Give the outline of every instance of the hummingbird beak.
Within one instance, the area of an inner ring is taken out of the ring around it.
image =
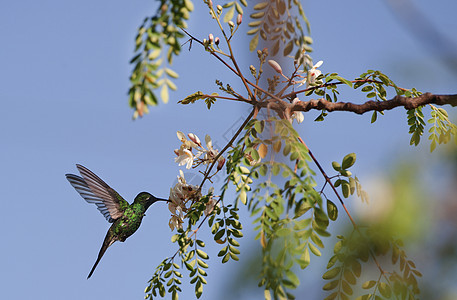
[[[157,197],[150,195],[152,196],[148,199],[147,203],[147,207],[151,206],[153,204],[158,201],[160,201],[171,202],[171,201],[166,199],[160,198],[155,198]]]
[[[157,201],[172,202],[170,200],[162,198],[159,198],[153,197],[155,198],[154,201],[154,202]]]

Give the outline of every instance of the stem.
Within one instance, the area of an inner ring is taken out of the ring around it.
[[[327,183],[329,184],[339,200],[347,214],[355,230],[359,229],[358,228],[354,220],[345,205],[341,197],[337,191],[335,187],[328,176],[319,163],[311,151],[301,137],[298,137],[299,141],[307,148],[308,152],[315,163],[324,177]]]
[[[232,144],[239,135],[243,129],[249,121],[253,116],[254,114],[255,108],[254,108],[237,131],[232,138],[226,145],[218,154],[214,159],[207,172],[198,189],[200,191],[202,188],[204,183],[208,177],[212,169],[217,162],[219,158]]]
[[[275,100],[281,102],[283,102],[283,100],[269,92],[263,89],[256,84],[253,83],[246,79],[236,70],[232,67],[215,53],[211,51],[210,54],[212,55],[221,62],[234,73],[247,83],[253,87],[259,90],[263,93],[269,96]],[[185,30],[186,29],[181,28],[191,39],[195,41],[204,46],[203,42],[194,37]],[[251,100],[256,100],[253,98],[251,98]]]
[[[343,201],[332,182],[323,169],[306,144],[301,137],[298,137],[299,141],[307,148],[308,152],[315,163],[324,177],[326,181],[331,187],[337,197],[342,205],[352,224],[355,230],[361,235],[362,235],[357,225],[346,207]],[[390,282],[384,271],[381,266],[372,250],[370,248],[369,252],[381,274],[390,284]]]

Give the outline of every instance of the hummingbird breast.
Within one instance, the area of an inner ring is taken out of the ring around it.
[[[117,236],[119,241],[123,242],[130,236],[137,231],[140,225],[145,212],[140,209],[135,209],[135,207],[128,207],[124,212],[124,214],[115,222],[119,222],[116,227],[115,231],[115,235]]]

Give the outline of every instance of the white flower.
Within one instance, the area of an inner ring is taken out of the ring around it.
[[[186,179],[185,180],[184,174],[182,170],[179,170],[178,182],[183,185],[186,185],[187,184]]]
[[[194,157],[193,156],[192,152],[188,151],[190,150],[180,148],[180,149],[175,150],[175,152],[178,156],[175,158],[175,162],[178,163],[179,166],[184,165],[186,165],[186,168],[189,169],[192,167]]]
[[[217,156],[219,152],[215,149],[213,148],[212,141],[211,137],[208,135],[206,135],[205,138],[207,149],[204,153],[205,153],[204,162],[204,164],[208,164],[212,162],[215,157]]]
[[[215,206],[217,202],[215,199],[211,198],[207,201],[206,208],[204,212],[206,216],[210,215],[214,209]]]
[[[173,188],[170,188],[170,191],[168,207],[169,211],[172,213],[171,218],[169,221],[169,225],[172,231],[175,228],[182,228],[182,224],[185,217],[185,213],[189,212],[185,204],[191,199],[198,199],[202,197],[200,192],[197,193],[198,187],[187,183],[182,170],[179,171],[178,181]]]
[[[211,187],[209,190],[209,199],[206,205],[206,208],[204,212],[206,216],[210,215],[212,212],[217,202],[213,197],[214,189],[214,187]]]
[[[172,231],[175,229],[173,228],[182,229],[182,226],[183,220],[181,219],[176,215],[172,215],[172,216],[169,221],[169,226]]]
[[[170,196],[169,200],[172,201],[168,203],[168,208],[171,213],[180,216],[182,219],[183,214],[183,210],[182,208],[183,202],[179,194],[174,191],[170,191]]]
[[[322,74],[322,72],[316,68],[319,68],[323,63],[323,61],[322,60],[313,65],[313,66],[308,72],[308,84],[316,83],[315,82],[315,81],[318,76]]]
[[[304,114],[300,111],[296,111],[292,113],[291,118],[292,119],[296,119],[297,123],[299,124],[303,122],[304,120]]]
[[[205,138],[206,145],[208,149],[212,149],[212,140],[210,136],[208,135],[206,135]]]
[[[294,81],[294,84],[299,84],[298,87],[299,87],[305,84],[307,80],[306,76],[305,78],[299,81]]]
[[[187,139],[184,133],[180,131],[177,131],[177,136],[179,140],[183,143],[181,147],[188,149],[195,148],[199,146],[194,142],[191,140],[187,140]],[[192,135],[196,137],[196,136],[192,134]],[[198,140],[198,137],[197,138]]]

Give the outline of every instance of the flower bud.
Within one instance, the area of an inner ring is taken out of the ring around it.
[[[242,22],[242,14],[238,14],[237,19],[237,25],[240,25]]]
[[[268,63],[277,73],[282,74],[282,69],[281,67],[276,61],[272,60],[268,60]]]
[[[210,33],[208,39],[209,39],[209,43],[212,44],[213,44],[214,40],[214,38],[213,34]]]
[[[218,160],[217,171],[218,169],[218,171],[222,169],[224,165],[226,160],[225,158],[221,156]]]
[[[194,135],[196,134],[190,133],[188,135],[189,139],[199,146],[201,146],[201,143],[198,137],[199,136]]]
[[[231,21],[229,21],[228,24],[230,27],[231,28],[235,27],[234,26],[234,23]]]
[[[209,0],[208,2],[208,6],[211,7],[213,6],[212,0]]]
[[[217,5],[217,13],[221,13],[223,8],[222,7],[221,5]]]
[[[219,37],[216,37],[214,41],[216,45],[217,46],[218,46],[220,41]]]

